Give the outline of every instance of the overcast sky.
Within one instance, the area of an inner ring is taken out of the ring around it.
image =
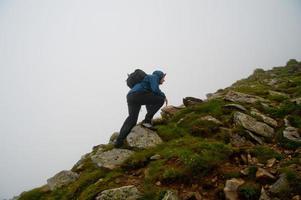
[[[270,69],[274,66],[284,65],[290,57],[301,60],[301,0],[295,0],[207,0],[47,0],[0,0],[0,170],[0,199],[12,197],[23,191],[45,184],[47,179],[62,170],[71,168],[82,155],[90,151],[94,145],[106,143],[113,132],[118,131],[127,115],[126,94],[128,90],[125,81],[127,74],[139,67],[150,73],[159,68],[167,73],[165,84],[161,88],[168,96],[170,104],[180,105],[184,96],[191,96],[205,98],[205,94],[230,85],[236,80],[247,77],[256,68]],[[144,107],[139,120],[145,114]]]

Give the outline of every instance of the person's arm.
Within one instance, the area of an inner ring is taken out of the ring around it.
[[[152,75],[149,77],[150,83],[150,85],[152,92],[158,95],[160,95],[164,97],[165,97],[165,94],[160,90],[159,85],[159,81],[161,81],[157,79],[160,79],[156,76]]]

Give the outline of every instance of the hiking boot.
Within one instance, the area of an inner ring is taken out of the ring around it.
[[[142,122],[141,124],[142,126],[151,130],[156,130],[154,131],[158,130],[150,123],[146,122]]]
[[[121,143],[116,141],[114,144],[114,148],[119,148],[123,147],[123,142]]]

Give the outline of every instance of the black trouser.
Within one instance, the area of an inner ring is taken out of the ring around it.
[[[136,125],[138,118],[139,112],[141,108],[142,105],[146,105],[147,113],[145,117],[144,122],[148,122],[150,123],[152,119],[155,114],[162,106],[164,104],[165,98],[162,96],[155,95],[154,93],[148,92],[134,92],[136,93],[131,93],[127,95],[127,99],[128,109],[129,115],[123,124],[121,128],[120,133],[116,141],[116,145],[120,145],[124,142],[123,141],[127,136],[130,132],[132,128]]]

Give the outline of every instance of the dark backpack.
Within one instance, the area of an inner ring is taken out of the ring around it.
[[[140,69],[136,69],[135,71],[130,74],[128,74],[128,77],[126,81],[128,86],[128,87],[133,88],[135,84],[140,83],[144,78],[147,74],[142,70]]]

